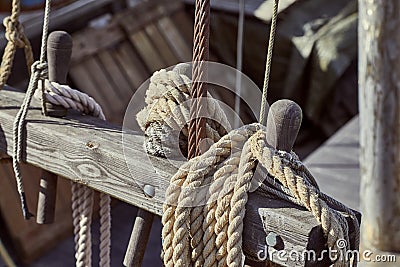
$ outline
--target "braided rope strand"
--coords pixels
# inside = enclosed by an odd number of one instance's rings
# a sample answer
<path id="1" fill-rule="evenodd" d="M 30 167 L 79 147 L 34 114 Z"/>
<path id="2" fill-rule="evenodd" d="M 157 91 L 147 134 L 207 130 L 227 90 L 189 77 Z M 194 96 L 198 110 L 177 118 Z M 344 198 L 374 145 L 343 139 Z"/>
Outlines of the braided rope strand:
<path id="1" fill-rule="evenodd" d="M 11 15 L 4 18 L 3 23 L 6 30 L 5 36 L 8 41 L 3 54 L 1 67 L 0 68 L 0 91 L 4 87 L 10 75 L 12 70 L 13 62 L 17 48 L 23 48 L 24 50 L 26 63 L 29 74 L 31 74 L 31 67 L 34 61 L 33 56 L 32 48 L 30 43 L 25 34 L 23 27 L 19 21 L 20 11 L 20 0 L 12 0 L 12 8 Z"/>
<path id="2" fill-rule="evenodd" d="M 277 21 L 278 13 L 279 0 L 274 0 L 273 14 L 271 24 L 269 40 L 267 56 L 265 71 L 263 88 L 260 114 L 260 118 L 259 120 L 261 124 L 265 125 L 267 117 L 267 98 L 270 75 L 272 62 L 272 58 L 275 38 L 276 30 L 276 25 Z"/>
<path id="3" fill-rule="evenodd" d="M 100 212 L 99 210 L 100 220 L 100 260 L 99 267 L 107 267 L 111 266 L 110 258 L 111 240 L 111 216 L 110 211 L 111 200 L 110 196 L 104 193 L 100 193 Z"/>
<path id="4" fill-rule="evenodd" d="M 209 56 L 209 36 L 210 0 L 196 0 L 193 45 L 194 43 L 193 49 L 192 88 L 192 99 L 190 111 L 189 132 L 189 147 L 188 158 L 192 158 L 201 154 L 200 145 L 201 140 L 205 138 L 205 134 L 206 118 L 204 118 L 204 112 L 206 109 L 205 105 L 208 103 L 201 98 L 207 97 L 207 82 L 208 76 L 207 63 Z"/>
<path id="5" fill-rule="evenodd" d="M 91 247 L 92 247 L 91 238 L 91 227 L 93 204 L 93 190 L 81 184 L 76 192 L 79 196 L 76 198 L 78 202 L 78 214 L 77 212 L 78 217 L 74 219 L 74 224 L 79 224 L 79 233 L 75 236 L 75 240 L 77 240 L 75 246 L 77 249 L 75 254 L 76 262 L 76 267 L 88 267 L 92 266 L 91 261 L 92 252 Z"/>

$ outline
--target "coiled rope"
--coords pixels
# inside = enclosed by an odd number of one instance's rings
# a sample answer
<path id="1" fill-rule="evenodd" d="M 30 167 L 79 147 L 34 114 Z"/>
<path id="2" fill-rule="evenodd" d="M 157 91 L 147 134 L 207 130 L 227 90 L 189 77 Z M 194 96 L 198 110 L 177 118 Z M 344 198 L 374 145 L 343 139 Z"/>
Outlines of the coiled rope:
<path id="1" fill-rule="evenodd" d="M 93 98 L 68 86 L 55 83 L 47 80 L 48 75 L 46 57 L 46 52 L 50 12 L 51 4 L 51 0 L 46 0 L 43 25 L 41 47 L 40 60 L 32 64 L 31 75 L 29 85 L 23 101 L 15 119 L 13 128 L 14 136 L 14 144 L 13 167 L 17 183 L 17 188 L 20 196 L 23 215 L 27 219 L 33 216 L 30 212 L 26 202 L 26 198 L 23 187 L 20 165 L 22 161 L 23 143 L 23 132 L 28 109 L 36 89 L 40 87 L 43 112 L 46 114 L 45 102 L 47 102 L 76 110 L 86 114 L 95 116 L 105 120 L 105 117 L 100 107 Z M 76 247 L 76 266 L 91 266 L 91 238 L 90 229 L 92 217 L 93 201 L 93 190 L 85 186 L 74 183 L 72 183 L 72 200 L 73 218 Z M 110 236 L 111 223 L 110 206 L 110 198 L 107 194 L 100 193 L 100 266 L 106 267 L 110 266 L 110 249 L 111 245 Z M 13 22 L 18 21 L 19 9 L 19 3 L 13 0 L 13 16 L 9 20 Z M 7 58 L 2 64 L 8 65 L 8 55 L 3 56 Z M 9 32 L 7 36 L 13 36 Z M 29 61 L 27 57 L 28 65 Z"/>
<path id="2" fill-rule="evenodd" d="M 359 244 L 359 225 L 354 213 L 342 204 L 320 192 L 313 177 L 293 152 L 289 153 L 277 150 L 266 144 L 266 128 L 258 123 L 244 126 L 223 136 L 205 153 L 186 162 L 172 178 L 166 193 L 166 203 L 163 207 L 162 229 L 163 247 L 163 261 L 165 266 L 244 266 L 244 255 L 242 249 L 242 235 L 247 195 L 253 176 L 253 171 L 257 163 L 267 170 L 272 178 L 268 178 L 258 190 L 300 205 L 308 209 L 321 224 L 330 248 L 337 249 L 337 240 L 342 239 L 349 241 L 348 225 L 345 217 L 349 215 L 356 230 L 356 248 Z M 147 107 L 138 114 L 138 121 L 146 135 L 146 147 L 152 147 L 147 153 L 158 152 L 168 150 L 174 136 L 167 135 L 182 129 L 183 114 L 189 114 L 189 107 L 184 105 L 185 101 L 190 98 L 190 79 L 179 71 L 180 67 L 172 71 L 160 70 L 153 75 L 146 96 Z M 151 131 L 153 135 L 158 132 L 158 138 L 148 138 L 148 129 L 168 129 L 168 131 Z M 338 259 L 333 266 L 349 266 L 345 259 Z M 215 104 L 216 110 L 208 114 L 223 114 L 222 110 L 218 112 L 219 105 Z M 208 99 L 208 106 L 216 102 Z M 168 152 L 162 155 L 172 155 Z M 182 133 L 186 132 L 184 127 Z"/>

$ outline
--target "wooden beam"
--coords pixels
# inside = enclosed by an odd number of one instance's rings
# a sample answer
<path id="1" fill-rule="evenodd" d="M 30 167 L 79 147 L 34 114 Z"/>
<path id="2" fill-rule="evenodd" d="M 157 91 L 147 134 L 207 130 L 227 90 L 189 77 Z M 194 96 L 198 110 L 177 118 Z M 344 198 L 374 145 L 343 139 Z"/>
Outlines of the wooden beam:
<path id="1" fill-rule="evenodd" d="M 87 116 L 70 114 L 65 118 L 59 118 L 45 117 L 41 115 L 40 103 L 34 100 L 27 117 L 23 160 L 28 163 L 39 167 L 63 177 L 85 184 L 94 189 L 105 193 L 157 215 L 161 215 L 165 192 L 171 176 L 177 171 L 177 166 L 183 163 L 169 161 L 147 155 L 143 149 L 144 138 L 138 133 L 125 131 L 124 136 L 127 141 L 123 148 L 121 127 L 112 125 L 104 121 Z M 303 249 L 311 246 L 310 241 L 321 240 L 321 243 L 311 244 L 323 249 L 325 240 L 320 230 L 311 240 L 308 233 L 300 228 L 297 218 L 305 218 L 305 222 L 313 222 L 311 228 L 318 224 L 312 215 L 299 206 L 275 200 L 257 190 L 249 195 L 244 224 L 244 252 L 252 259 L 257 259 L 259 252 L 265 248 L 267 234 L 271 230 L 262 222 L 265 215 L 264 209 L 273 209 L 276 214 L 280 214 L 282 209 L 290 210 L 290 213 L 282 213 L 290 231 L 278 227 L 274 231 L 288 242 L 285 250 L 296 246 Z M 0 92 L 0 152 L 12 155 L 13 140 L 12 131 L 12 124 L 23 98 L 23 93 L 4 90 Z M 143 190 L 145 185 L 155 186 L 155 193 L 153 198 L 146 195 Z M 300 244 L 292 232 L 298 232 L 302 239 Z"/>
<path id="2" fill-rule="evenodd" d="M 359 93 L 360 127 L 361 208 L 364 216 L 364 221 L 362 225 L 362 245 L 368 248 L 373 247 L 385 251 L 395 251 L 400 252 L 400 193 L 400 84 L 400 68 L 397 64 L 400 60 L 400 36 L 397 31 L 400 24 L 400 1 L 396 0 L 379 1 L 375 0 L 359 0 Z"/>
<path id="3" fill-rule="evenodd" d="M 103 9 L 103 13 L 106 13 L 107 11 L 106 7 L 117 2 L 114 0 L 78 0 L 64 6 L 55 9 L 51 11 L 50 18 L 51 23 L 50 26 L 50 30 L 56 29 L 63 28 L 70 23 L 82 18 L 89 19 L 99 14 L 95 11 Z M 42 32 L 43 16 L 43 12 L 36 12 L 30 16 L 26 16 L 26 19 L 22 18 L 22 22 L 26 36 L 30 39 L 39 36 Z M 3 34 L 0 38 L 0 47 L 5 47 L 7 41 Z M 124 0 L 119 0 L 120 3 Z"/>

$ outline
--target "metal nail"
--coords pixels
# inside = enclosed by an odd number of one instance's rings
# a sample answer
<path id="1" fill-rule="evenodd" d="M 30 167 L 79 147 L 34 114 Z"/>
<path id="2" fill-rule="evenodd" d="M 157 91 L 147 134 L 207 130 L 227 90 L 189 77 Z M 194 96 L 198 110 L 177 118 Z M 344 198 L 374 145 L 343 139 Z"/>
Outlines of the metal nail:
<path id="1" fill-rule="evenodd" d="M 271 247 L 275 247 L 278 243 L 278 240 L 279 236 L 275 233 L 274 232 L 271 232 L 267 235 L 266 240 L 266 244 Z"/>
<path id="2" fill-rule="evenodd" d="M 150 185 L 146 185 L 148 184 L 144 185 L 144 186 L 143 190 L 146 196 L 152 198 L 155 196 L 155 190 L 154 186 Z"/>

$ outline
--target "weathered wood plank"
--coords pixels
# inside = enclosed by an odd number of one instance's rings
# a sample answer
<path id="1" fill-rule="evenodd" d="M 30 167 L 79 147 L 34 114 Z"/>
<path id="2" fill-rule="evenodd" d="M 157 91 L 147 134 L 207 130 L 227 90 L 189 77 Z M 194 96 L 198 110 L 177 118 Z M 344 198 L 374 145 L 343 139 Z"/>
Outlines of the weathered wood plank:
<path id="1" fill-rule="evenodd" d="M 139 53 L 146 65 L 150 70 L 152 72 L 153 72 L 162 68 L 166 66 L 167 64 L 162 59 L 161 55 L 159 51 L 144 32 L 139 31 L 133 34 L 129 37 L 133 45 Z"/>
<path id="2" fill-rule="evenodd" d="M 182 36 L 176 29 L 173 23 L 170 18 L 166 17 L 165 17 L 163 18 L 162 18 L 157 22 L 159 27 L 161 31 L 166 33 L 165 36 L 166 39 L 169 44 L 173 49 L 175 54 L 178 55 L 179 59 L 182 61 L 190 60 L 192 55 L 190 48 L 185 41 Z"/>
<path id="3" fill-rule="evenodd" d="M 99 62 L 101 63 L 101 67 L 109 80 L 111 81 L 115 92 L 121 100 L 121 105 L 118 106 L 124 110 L 129 102 L 130 95 L 132 95 L 133 89 L 124 75 L 114 58 L 114 55 L 107 51 L 103 51 L 98 54 Z"/>
<path id="4" fill-rule="evenodd" d="M 214 10 L 222 11 L 227 12 L 238 13 L 239 11 L 239 6 L 238 1 L 232 0 L 211 0 L 211 8 Z M 266 0 L 248 0 L 246 1 L 245 2 L 245 14 L 250 16 L 254 14 L 254 11 Z M 184 0 L 184 2 L 189 4 L 193 4 L 196 2 L 193 0 Z"/>
<path id="5" fill-rule="evenodd" d="M 167 16 L 172 16 L 176 12 L 182 9 L 184 7 L 180 1 L 167 1 L 163 0 L 156 3 L 150 1 L 148 2 L 143 2 L 139 5 L 132 9 L 122 13 L 118 14 L 116 18 L 126 31 L 130 34 L 142 29 L 147 25 L 157 20 L 162 17 Z"/>
<path id="6" fill-rule="evenodd" d="M 70 77 L 73 79 L 75 86 L 84 92 L 85 92 L 95 99 L 101 106 L 103 106 L 107 105 L 107 103 L 103 97 L 102 98 L 101 90 L 97 90 L 97 86 L 91 78 L 90 80 L 90 71 L 87 67 L 85 63 L 83 63 L 72 67 L 71 68 L 69 72 Z"/>
<path id="7" fill-rule="evenodd" d="M 74 1 L 70 4 L 63 7 L 52 10 L 50 17 L 51 22 L 49 30 L 63 28 L 70 23 L 74 21 L 83 17 L 90 19 L 97 14 L 96 10 L 100 10 L 111 4 L 115 2 L 115 0 L 99 0 L 95 1 L 91 0 L 81 0 L 77 1 Z M 42 31 L 43 17 L 43 12 L 37 12 L 37 15 L 33 16 L 29 19 L 22 22 L 26 36 L 30 39 L 40 35 Z M 4 47 L 7 41 L 3 34 L 0 38 L 0 47 Z"/>
<path id="8" fill-rule="evenodd" d="M 70 192 L 70 182 L 64 179 L 59 179 L 58 183 L 55 215 L 56 223 L 45 225 L 38 225 L 34 219 L 28 220 L 23 219 L 20 207 L 19 198 L 17 191 L 11 160 L 1 163 L 0 170 L 0 208 L 3 214 L 4 223 L 9 231 L 11 237 L 15 242 L 15 248 L 20 258 L 24 263 L 28 263 L 35 259 L 39 256 L 55 247 L 58 242 L 70 234 L 72 229 L 71 210 L 71 206 L 68 200 L 72 197 L 66 193 Z M 37 214 L 35 207 L 38 199 L 39 181 L 41 170 L 30 165 L 22 164 L 22 172 L 25 178 L 24 182 L 28 205 L 32 208 L 31 212 Z"/>
<path id="9" fill-rule="evenodd" d="M 315 177 L 322 191 L 340 201 L 350 207 L 358 210 L 360 207 L 360 196 L 359 198 L 360 184 L 359 153 L 359 119 L 357 115 L 322 145 L 305 159 L 304 162 L 307 166 L 309 170 Z"/>
<path id="10" fill-rule="evenodd" d="M 157 49 L 160 53 L 164 61 L 167 65 L 167 66 L 171 66 L 177 64 L 178 62 L 176 57 L 171 50 L 171 49 L 166 41 L 160 32 L 154 24 L 150 24 L 144 28 L 146 33 L 150 38 L 152 42 Z M 164 33 L 167 34 L 169 33 Z"/>
<path id="11" fill-rule="evenodd" d="M 361 202 L 361 207 L 366 219 L 362 226 L 363 235 L 362 240 L 367 248 L 374 248 L 385 251 L 393 251 L 400 252 L 400 191 L 400 82 L 400 69 L 398 65 L 400 58 L 400 36 L 397 30 L 400 24 L 400 18 L 399 14 L 400 2 L 396 0 L 379 1 L 359 0 L 359 83 L 360 137 Z"/>
<path id="12" fill-rule="evenodd" d="M 93 188 L 158 215 L 162 215 L 162 204 L 164 200 L 164 195 L 170 178 L 182 163 L 174 162 L 175 166 L 166 160 L 147 155 L 143 149 L 144 138 L 138 133 L 125 131 L 125 148 L 122 144 L 122 128 L 88 116 L 75 116 L 70 114 L 66 119 L 45 117 L 41 115 L 40 104 L 33 100 L 33 104 L 28 114 L 26 128 L 26 146 L 23 157 L 26 162 L 77 182 L 83 183 Z M 246 254 L 255 260 L 259 251 L 264 248 L 266 235 L 261 218 L 258 211 L 263 208 L 271 208 L 267 197 L 257 191 L 250 194 L 244 225 L 244 247 Z M 0 125 L 3 138 L 0 139 L 0 151 L 12 155 L 13 138 L 11 129 L 13 120 L 23 97 L 22 93 L 3 90 L 0 94 Z M 142 189 L 147 184 L 155 187 L 155 194 L 153 198 L 147 198 Z M 294 232 L 299 227 L 296 219 L 286 220 Z M 305 213 L 300 207 L 292 209 L 295 219 L 298 212 Z M 289 234 L 277 229 L 278 234 L 284 236 Z M 310 213 L 306 213 L 309 220 L 315 220 Z M 48 133 L 44 137 L 43 132 Z"/>
<path id="13" fill-rule="evenodd" d="M 143 63 L 138 56 L 135 51 L 133 51 L 131 44 L 127 41 L 125 41 L 115 48 L 115 53 L 116 59 L 121 65 L 129 80 L 133 85 L 135 90 L 150 76 L 149 71 L 145 67 Z"/>
<path id="14" fill-rule="evenodd" d="M 112 23 L 103 28 L 88 28 L 78 33 L 73 35 L 74 44 L 74 48 L 72 54 L 72 64 L 78 63 L 80 61 L 95 54 L 99 51 L 107 48 L 117 44 L 125 39 L 125 35 L 123 31 L 116 22 L 112 22 Z"/>

